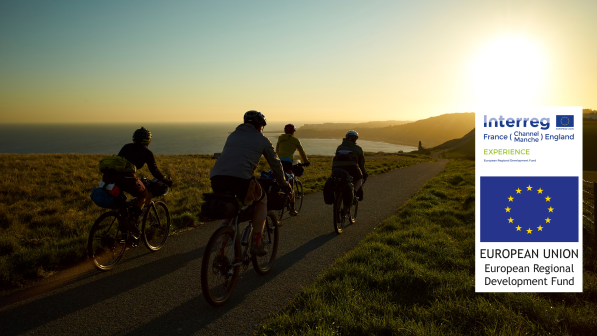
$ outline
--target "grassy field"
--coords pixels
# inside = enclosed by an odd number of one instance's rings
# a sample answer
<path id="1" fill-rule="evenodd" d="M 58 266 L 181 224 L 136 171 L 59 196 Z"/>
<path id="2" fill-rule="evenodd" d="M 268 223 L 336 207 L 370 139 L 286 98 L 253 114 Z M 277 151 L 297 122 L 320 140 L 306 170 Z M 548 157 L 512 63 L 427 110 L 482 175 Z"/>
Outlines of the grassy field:
<path id="1" fill-rule="evenodd" d="M 86 259 L 85 248 L 89 229 L 99 215 L 107 210 L 94 206 L 89 197 L 92 188 L 96 187 L 101 179 L 97 162 L 106 155 L 42 154 L 19 155 L 15 154 L 0 154 L 0 284 L 18 284 L 28 279 L 47 276 L 56 269 Z M 158 155 L 156 160 L 162 172 L 174 178 L 174 190 L 161 198 L 168 204 L 175 229 L 199 226 L 199 212 L 203 192 L 211 192 L 209 172 L 215 161 L 208 155 Z M 366 154 L 367 167 L 371 175 L 433 159 L 425 156 L 405 154 Z M 306 192 L 321 190 L 331 170 L 331 157 L 311 157 L 312 164 L 301 179 Z M 138 172 L 137 176 L 151 176 L 146 167 Z M 263 160 L 257 172 L 267 166 Z"/>
<path id="2" fill-rule="evenodd" d="M 597 120 L 591 119 L 583 119 L 583 169 L 589 171 L 597 171 Z"/>
<path id="3" fill-rule="evenodd" d="M 330 335 L 334 334 L 355 335 L 556 335 L 594 335 L 597 328 L 597 255 L 586 243 L 584 250 L 584 293 L 474 293 L 475 243 L 475 206 L 474 161 L 452 160 L 444 171 L 432 179 L 400 209 L 396 215 L 386 220 L 357 247 L 320 275 L 314 284 L 304 289 L 302 293 L 277 315 L 259 328 L 257 335 Z M 594 236 L 593 228 L 584 228 L 585 242 L 591 242 Z"/>

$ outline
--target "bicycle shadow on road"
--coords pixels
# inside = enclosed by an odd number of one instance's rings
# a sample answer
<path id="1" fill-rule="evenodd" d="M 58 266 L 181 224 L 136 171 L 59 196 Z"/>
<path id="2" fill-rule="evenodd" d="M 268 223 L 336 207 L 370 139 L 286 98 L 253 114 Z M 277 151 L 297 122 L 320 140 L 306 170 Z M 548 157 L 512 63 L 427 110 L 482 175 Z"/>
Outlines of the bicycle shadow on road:
<path id="1" fill-rule="evenodd" d="M 272 270 L 267 274 L 262 276 L 257 274 L 254 270 L 248 270 L 240 274 L 243 279 L 239 279 L 230 300 L 220 307 L 212 307 L 205 300 L 202 294 L 192 299 L 187 301 L 143 326 L 127 334 L 132 335 L 162 334 L 175 333 L 179 335 L 192 335 L 197 333 L 202 329 L 232 311 L 245 301 L 248 295 L 265 285 L 287 270 L 311 252 L 321 247 L 336 237 L 336 232 L 321 235 L 309 241 L 290 252 L 276 259 Z M 233 320 L 245 322 L 244 330 L 253 330 L 256 324 L 261 322 L 262 318 L 251 320 L 248 326 L 246 320 L 250 320 L 251 312 L 257 310 L 266 310 L 268 316 L 278 311 L 280 307 L 269 305 L 267 300 L 279 303 L 282 298 L 273 294 L 264 300 L 259 300 L 260 305 L 247 308 L 248 314 L 238 316 L 238 312 L 234 312 L 235 316 L 211 328 L 210 332 L 223 332 L 230 334 L 239 329 L 225 331 L 232 326 Z"/>
<path id="2" fill-rule="evenodd" d="M 172 255 L 140 266 L 123 271 L 100 274 L 102 278 L 53 295 L 32 301 L 3 312 L 0 316 L 0 323 L 3 335 L 12 334 L 20 334 L 44 325 L 50 322 L 136 288 L 178 270 L 188 263 L 201 258 L 205 247 L 201 247 L 185 253 Z M 77 279 L 74 283 L 83 281 L 83 279 Z M 145 256 L 149 254 L 141 254 Z"/>

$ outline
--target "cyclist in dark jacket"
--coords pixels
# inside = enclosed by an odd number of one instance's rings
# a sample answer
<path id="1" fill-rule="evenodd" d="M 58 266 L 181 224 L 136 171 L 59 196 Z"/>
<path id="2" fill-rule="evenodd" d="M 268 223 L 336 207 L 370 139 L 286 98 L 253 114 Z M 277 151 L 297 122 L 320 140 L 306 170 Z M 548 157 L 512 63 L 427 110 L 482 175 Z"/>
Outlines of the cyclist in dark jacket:
<path id="1" fill-rule="evenodd" d="M 345 170 L 353 177 L 354 191 L 357 192 L 361 187 L 363 183 L 368 177 L 365 167 L 365 160 L 362 148 L 356 144 L 358 137 L 358 132 L 351 130 L 346 133 L 346 137 L 343 139 L 342 144 L 337 147 L 336 154 L 333 160 L 332 166 L 332 170 L 340 168 Z M 344 204 L 346 208 L 348 205 Z"/>
<path id="2" fill-rule="evenodd" d="M 140 233 L 138 226 L 139 217 L 143 214 L 142 209 L 144 205 L 150 202 L 153 196 L 145 187 L 143 183 L 138 179 L 135 173 L 119 173 L 113 172 L 104 174 L 103 181 L 108 184 L 114 183 L 123 191 L 127 192 L 136 198 L 131 209 L 129 218 L 126 223 L 128 230 L 138 237 Z M 141 128 L 135 131 L 133 135 L 133 142 L 123 146 L 118 155 L 123 157 L 140 169 L 147 164 L 152 175 L 159 180 L 171 186 L 172 182 L 170 179 L 166 179 L 164 175 L 158 169 L 153 153 L 148 148 L 152 138 L 151 132 L 142 126 Z"/>
<path id="3" fill-rule="evenodd" d="M 210 173 L 212 189 L 216 193 L 234 193 L 240 201 L 244 200 L 255 170 L 262 155 L 265 157 L 273 172 L 279 185 L 289 188 L 289 184 L 285 180 L 281 164 L 269 139 L 262 134 L 263 128 L 266 124 L 265 116 L 260 112 L 251 110 L 244 114 L 244 123 L 240 125 L 228 137 L 221 155 L 216 162 Z M 261 234 L 264 227 L 267 214 L 267 198 L 265 194 L 261 201 L 256 203 L 253 218 L 253 238 L 254 242 L 251 253 L 257 255 L 263 255 L 267 253 L 261 243 Z M 227 226 L 232 219 L 223 219 L 220 226 Z"/>

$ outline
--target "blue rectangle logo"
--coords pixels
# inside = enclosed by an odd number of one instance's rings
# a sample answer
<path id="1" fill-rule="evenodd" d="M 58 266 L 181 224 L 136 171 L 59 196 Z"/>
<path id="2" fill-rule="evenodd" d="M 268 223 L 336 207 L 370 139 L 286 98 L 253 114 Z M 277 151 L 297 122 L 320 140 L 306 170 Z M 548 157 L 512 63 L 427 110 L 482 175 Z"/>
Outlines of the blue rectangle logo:
<path id="1" fill-rule="evenodd" d="M 579 201 L 578 192 L 579 184 L 578 177 L 481 177 L 480 190 L 480 242 L 579 242 Z"/>
<path id="2" fill-rule="evenodd" d="M 574 115 L 556 115 L 556 127 L 574 127 Z"/>

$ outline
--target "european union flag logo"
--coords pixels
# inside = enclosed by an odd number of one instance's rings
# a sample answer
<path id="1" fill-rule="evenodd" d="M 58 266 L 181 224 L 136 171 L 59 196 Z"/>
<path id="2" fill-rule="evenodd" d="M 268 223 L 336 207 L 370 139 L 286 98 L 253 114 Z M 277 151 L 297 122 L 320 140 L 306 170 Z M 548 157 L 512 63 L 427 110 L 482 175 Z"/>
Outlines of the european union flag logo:
<path id="1" fill-rule="evenodd" d="M 574 127 L 574 115 L 556 115 L 556 127 Z"/>
<path id="2" fill-rule="evenodd" d="M 480 212 L 480 230 L 481 242 L 579 242 L 579 218 L 578 177 L 481 177 Z"/>

